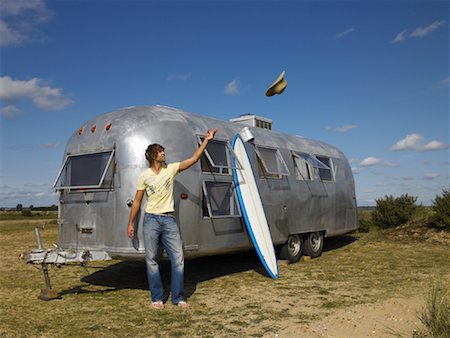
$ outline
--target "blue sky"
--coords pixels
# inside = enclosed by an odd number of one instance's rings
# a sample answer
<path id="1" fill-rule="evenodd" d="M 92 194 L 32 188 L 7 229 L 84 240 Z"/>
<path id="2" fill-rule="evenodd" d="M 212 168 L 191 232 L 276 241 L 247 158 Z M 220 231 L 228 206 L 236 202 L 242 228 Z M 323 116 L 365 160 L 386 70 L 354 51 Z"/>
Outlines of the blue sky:
<path id="1" fill-rule="evenodd" d="M 129 106 L 162 104 L 226 120 L 247 112 L 274 119 L 274 130 L 325 141 L 340 148 L 350 161 L 354 172 L 358 205 L 373 205 L 378 197 L 408 193 L 427 205 L 449 185 L 449 95 L 450 85 L 449 62 L 449 1 L 443 1 L 100 1 L 1 0 L 0 9 L 1 76 L 0 81 L 0 119 L 1 137 L 0 206 L 33 205 L 49 205 L 58 202 L 52 186 L 62 161 L 65 144 L 72 133 L 87 121 L 102 113 Z M 281 96 L 265 97 L 265 91 L 282 70 L 286 71 L 287 88 Z"/>

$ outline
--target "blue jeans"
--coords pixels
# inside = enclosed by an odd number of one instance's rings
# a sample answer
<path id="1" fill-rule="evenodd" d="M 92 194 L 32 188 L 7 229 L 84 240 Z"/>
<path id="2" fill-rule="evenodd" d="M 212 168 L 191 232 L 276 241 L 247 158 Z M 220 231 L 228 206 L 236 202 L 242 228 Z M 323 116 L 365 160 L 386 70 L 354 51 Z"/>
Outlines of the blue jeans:
<path id="1" fill-rule="evenodd" d="M 172 303 L 176 304 L 184 299 L 184 258 L 182 242 L 178 226 L 173 216 L 166 216 L 144 213 L 143 231 L 147 272 L 149 287 L 152 301 L 158 301 L 163 300 L 163 287 L 159 267 L 157 261 L 157 256 L 160 237 L 164 248 L 168 255 L 171 263 L 171 295 Z"/>

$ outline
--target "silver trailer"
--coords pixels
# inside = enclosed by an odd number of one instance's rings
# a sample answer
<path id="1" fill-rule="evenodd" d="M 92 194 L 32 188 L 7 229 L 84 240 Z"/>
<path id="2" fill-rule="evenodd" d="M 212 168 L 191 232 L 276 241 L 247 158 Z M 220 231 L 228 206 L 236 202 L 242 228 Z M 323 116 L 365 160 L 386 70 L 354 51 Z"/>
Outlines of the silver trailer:
<path id="1" fill-rule="evenodd" d="M 214 140 L 210 142 L 200 161 L 190 169 L 177 176 L 174 190 L 176 218 L 180 227 L 186 258 L 235 252 L 253 248 L 242 219 L 233 181 L 231 159 L 233 155 L 231 144 L 234 135 L 246 126 L 254 138 L 246 144 L 274 243 L 282 247 L 281 254 L 291 261 L 298 260 L 302 254 L 314 257 L 321 254 L 324 237 L 347 233 L 357 228 L 354 179 L 348 161 L 339 149 L 321 142 L 272 131 L 270 119 L 247 116 L 228 121 L 202 116 L 163 106 L 125 108 L 98 116 L 74 131 L 66 147 L 63 163 L 54 186 L 59 193 L 59 247 L 53 250 L 37 249 L 28 255 L 28 261 L 36 263 L 62 263 L 73 261 L 116 259 L 144 259 L 142 224 L 145 200 L 135 223 L 137 237 L 131 241 L 127 236 L 127 223 L 138 176 L 148 165 L 144 155 L 146 147 L 154 142 L 165 146 L 168 163 L 189 158 L 199 145 L 206 130 L 220 128 Z"/>

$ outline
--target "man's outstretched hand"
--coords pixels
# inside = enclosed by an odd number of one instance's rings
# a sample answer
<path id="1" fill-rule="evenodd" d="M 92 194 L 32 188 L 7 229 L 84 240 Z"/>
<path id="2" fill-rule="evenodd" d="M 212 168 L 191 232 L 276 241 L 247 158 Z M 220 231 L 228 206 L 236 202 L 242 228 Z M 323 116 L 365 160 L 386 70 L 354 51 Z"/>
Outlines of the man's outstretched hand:
<path id="1" fill-rule="evenodd" d="M 214 136 L 218 130 L 218 128 L 214 128 L 213 130 L 208 130 L 205 135 L 205 139 L 209 140 L 208 141 L 214 138 Z"/>

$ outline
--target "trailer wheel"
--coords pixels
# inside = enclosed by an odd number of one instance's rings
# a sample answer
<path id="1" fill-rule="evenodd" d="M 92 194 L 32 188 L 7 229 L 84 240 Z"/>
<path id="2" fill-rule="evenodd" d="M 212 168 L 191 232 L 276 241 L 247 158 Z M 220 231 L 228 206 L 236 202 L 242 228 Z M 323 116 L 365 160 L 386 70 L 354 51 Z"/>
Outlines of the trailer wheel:
<path id="1" fill-rule="evenodd" d="M 302 239 L 301 235 L 293 234 L 294 235 L 289 235 L 287 242 L 283 245 L 280 256 L 282 258 L 287 260 L 289 264 L 294 263 L 298 261 L 302 255 Z"/>
<path id="2" fill-rule="evenodd" d="M 309 233 L 304 235 L 305 237 L 303 244 L 303 253 L 307 256 L 309 256 L 313 258 L 320 256 L 322 252 L 323 246 L 323 232 L 312 232 L 314 233 Z"/>

